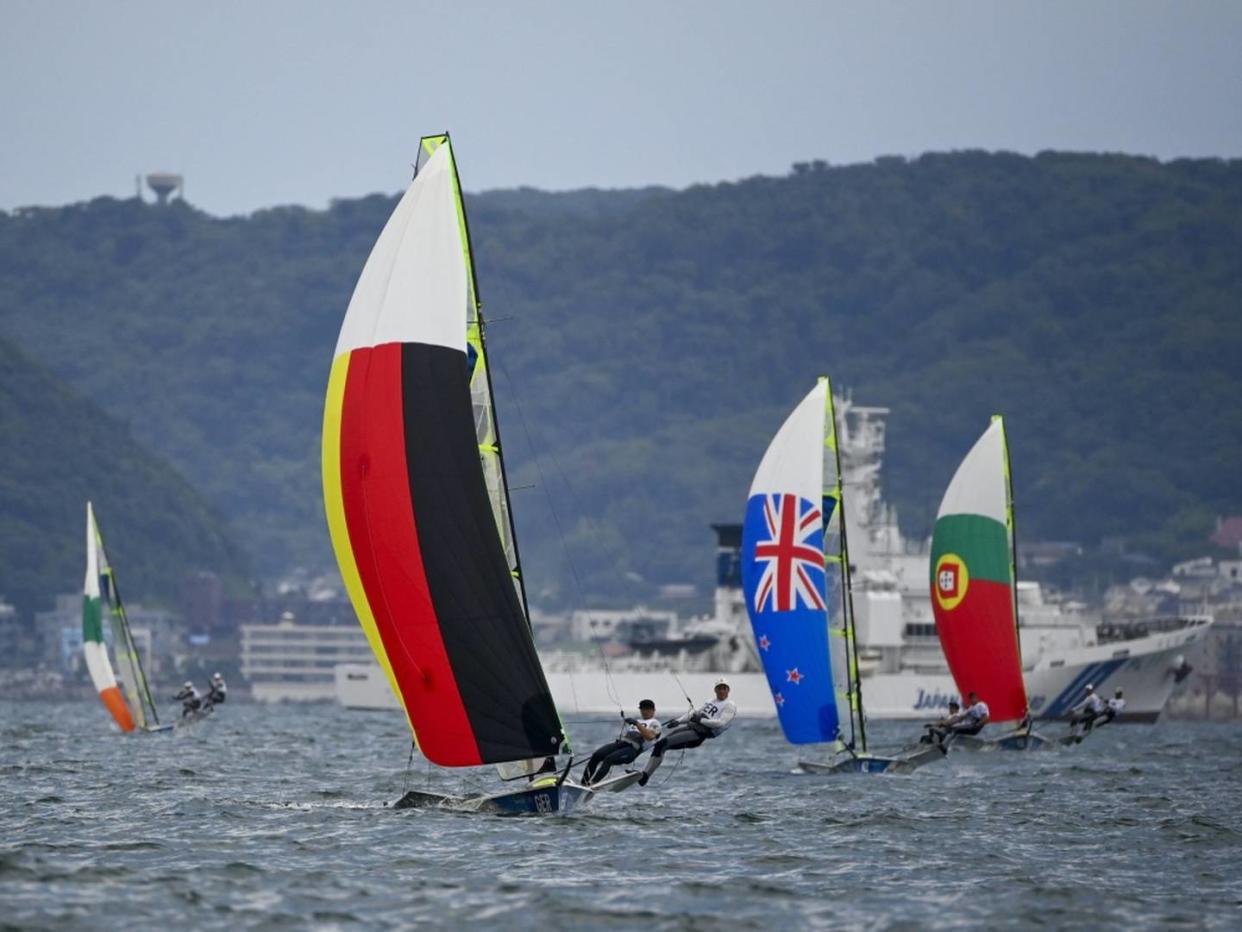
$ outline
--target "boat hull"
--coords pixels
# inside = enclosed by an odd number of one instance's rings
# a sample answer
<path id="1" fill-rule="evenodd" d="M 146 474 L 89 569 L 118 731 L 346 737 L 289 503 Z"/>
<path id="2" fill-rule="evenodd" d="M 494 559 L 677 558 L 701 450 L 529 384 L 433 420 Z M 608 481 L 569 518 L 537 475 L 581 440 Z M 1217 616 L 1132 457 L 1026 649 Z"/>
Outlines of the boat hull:
<path id="1" fill-rule="evenodd" d="M 951 749 L 956 750 L 974 752 L 1014 751 L 1030 751 L 1053 748 L 1054 743 L 1044 736 L 1035 732 L 1023 734 L 1006 734 L 992 738 L 964 735 L 955 737 L 949 744 Z"/>
<path id="2" fill-rule="evenodd" d="M 903 775 L 912 773 L 923 766 L 943 758 L 946 754 L 935 745 L 892 756 L 867 754 L 853 755 L 841 755 L 827 762 L 798 761 L 797 769 L 806 774 L 838 774 L 855 773 Z"/>
<path id="3" fill-rule="evenodd" d="M 394 809 L 437 808 L 465 812 L 480 812 L 505 815 L 531 815 L 568 814 L 595 795 L 592 789 L 567 781 L 558 785 L 522 789 L 503 793 L 474 796 L 457 796 L 420 791 L 409 791 L 394 804 Z"/>

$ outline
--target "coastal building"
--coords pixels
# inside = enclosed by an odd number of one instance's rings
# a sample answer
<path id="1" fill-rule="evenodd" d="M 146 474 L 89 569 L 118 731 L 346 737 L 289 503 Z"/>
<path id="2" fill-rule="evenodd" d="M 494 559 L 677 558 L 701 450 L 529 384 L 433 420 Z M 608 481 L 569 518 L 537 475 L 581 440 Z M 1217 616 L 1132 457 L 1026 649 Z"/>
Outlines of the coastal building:
<path id="1" fill-rule="evenodd" d="M 253 699 L 264 702 L 332 700 L 335 696 L 334 669 L 338 664 L 367 663 L 372 659 L 371 649 L 360 627 L 353 621 L 347 624 L 299 624 L 293 614 L 285 611 L 277 624 L 245 624 L 241 626 L 241 674 L 250 683 Z"/>

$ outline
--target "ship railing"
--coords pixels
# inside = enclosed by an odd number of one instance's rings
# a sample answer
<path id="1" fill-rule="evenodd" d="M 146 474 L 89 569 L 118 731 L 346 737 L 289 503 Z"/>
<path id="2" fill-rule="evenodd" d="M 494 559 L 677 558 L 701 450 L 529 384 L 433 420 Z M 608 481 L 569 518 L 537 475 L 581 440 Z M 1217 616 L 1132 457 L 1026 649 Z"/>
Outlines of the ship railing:
<path id="1" fill-rule="evenodd" d="M 1210 616 L 1198 615 L 1184 615 L 1182 616 L 1161 617 L 1131 621 L 1117 621 L 1101 623 L 1097 628 L 1097 638 L 1099 644 L 1133 640 L 1159 633 L 1167 633 L 1210 623 Z"/>

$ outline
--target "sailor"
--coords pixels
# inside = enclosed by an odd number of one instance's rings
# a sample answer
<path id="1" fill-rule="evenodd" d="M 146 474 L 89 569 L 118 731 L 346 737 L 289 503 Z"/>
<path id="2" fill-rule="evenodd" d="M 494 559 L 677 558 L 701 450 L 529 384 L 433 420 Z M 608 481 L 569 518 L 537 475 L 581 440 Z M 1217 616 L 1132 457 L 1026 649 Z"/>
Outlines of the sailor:
<path id="1" fill-rule="evenodd" d="M 706 740 L 717 737 L 729 727 L 736 715 L 736 704 L 729 698 L 730 686 L 726 679 L 722 678 L 716 681 L 714 688 L 715 698 L 704 703 L 700 707 L 677 718 L 666 724 L 673 727 L 655 743 L 652 753 L 638 782 L 645 787 L 650 777 L 661 764 L 665 750 L 696 748 Z"/>
<path id="2" fill-rule="evenodd" d="M 1083 725 L 1083 734 L 1090 731 L 1094 722 L 1104 711 L 1104 702 L 1095 691 L 1092 683 L 1085 686 L 1086 694 L 1083 700 L 1071 709 L 1070 724 L 1070 734 L 1077 734 L 1077 725 Z"/>
<path id="3" fill-rule="evenodd" d="M 986 703 L 981 700 L 975 691 L 970 691 L 968 695 L 968 706 L 961 714 L 961 720 L 952 727 L 951 732 L 955 734 L 970 735 L 977 735 L 989 720 L 990 710 Z"/>
<path id="4" fill-rule="evenodd" d="M 937 743 L 944 744 L 945 738 L 957 735 L 975 735 L 979 733 L 989 720 L 990 710 L 986 703 L 982 701 L 974 691 L 969 691 L 967 699 L 968 703 L 965 709 L 949 716 L 943 721 L 949 727 L 932 732 L 937 736 Z"/>
<path id="5" fill-rule="evenodd" d="M 948 703 L 948 714 L 940 718 L 937 722 L 924 725 L 927 733 L 920 738 L 920 743 L 942 743 L 947 734 L 952 726 L 961 720 L 960 705 L 955 699 Z"/>
<path id="6" fill-rule="evenodd" d="M 182 717 L 186 717 L 199 710 L 201 706 L 202 701 L 199 693 L 191 681 L 186 681 L 183 686 L 181 691 L 173 697 L 174 701 L 182 701 L 183 705 L 182 712 Z"/>
<path id="7" fill-rule="evenodd" d="M 227 697 L 227 686 L 221 673 L 216 672 L 211 678 L 209 682 L 209 689 L 204 701 L 208 707 L 224 703 Z"/>
<path id="8" fill-rule="evenodd" d="M 645 750 L 650 749 L 660 736 L 662 727 L 656 716 L 656 709 L 654 700 L 644 699 L 639 703 L 639 718 L 625 717 L 624 726 L 618 739 L 597 749 L 592 755 L 584 771 L 582 781 L 585 786 L 602 781 L 613 764 L 623 764 L 632 762 Z"/>
<path id="9" fill-rule="evenodd" d="M 1103 711 L 1099 718 L 1098 724 L 1102 725 L 1112 722 L 1124 709 L 1126 704 L 1123 695 L 1123 691 L 1120 687 L 1115 690 L 1114 697 L 1107 700 Z"/>

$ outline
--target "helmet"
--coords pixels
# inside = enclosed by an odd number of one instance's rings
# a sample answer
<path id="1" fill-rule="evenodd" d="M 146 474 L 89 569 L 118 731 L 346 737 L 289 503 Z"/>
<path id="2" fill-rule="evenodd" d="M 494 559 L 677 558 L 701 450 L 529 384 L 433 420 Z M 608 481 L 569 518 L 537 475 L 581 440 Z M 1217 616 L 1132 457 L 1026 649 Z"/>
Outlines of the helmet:
<path id="1" fill-rule="evenodd" d="M 730 688 L 729 682 L 724 677 L 720 677 L 722 678 L 717 679 L 714 685 L 716 687 L 722 687 Z"/>
<path id="2" fill-rule="evenodd" d="M 186 681 L 183 686 L 183 689 L 192 689 L 194 684 L 190 681 Z"/>
<path id="3" fill-rule="evenodd" d="M 1122 688 L 1117 688 L 1115 691 L 1115 696 L 1119 698 L 1123 696 L 1123 692 Z"/>
<path id="4" fill-rule="evenodd" d="M 217 672 L 213 674 L 212 679 L 214 681 L 220 681 L 224 679 L 221 673 Z"/>
<path id="5" fill-rule="evenodd" d="M 1089 683 L 1087 683 L 1085 689 L 1088 692 L 1094 692 L 1094 688 L 1093 684 Z"/>

